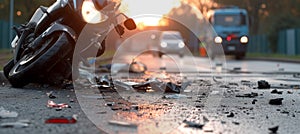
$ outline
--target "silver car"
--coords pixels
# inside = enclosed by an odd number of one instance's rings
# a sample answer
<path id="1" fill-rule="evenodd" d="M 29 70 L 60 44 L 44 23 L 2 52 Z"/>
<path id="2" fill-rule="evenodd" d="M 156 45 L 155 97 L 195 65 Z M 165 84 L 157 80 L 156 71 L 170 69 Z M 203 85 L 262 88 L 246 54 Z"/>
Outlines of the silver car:
<path id="1" fill-rule="evenodd" d="M 159 44 L 158 48 L 159 52 L 159 57 L 160 57 L 164 54 L 177 54 L 181 57 L 185 56 L 184 55 L 184 50 L 185 44 L 183 39 L 180 33 L 181 32 L 175 31 L 163 31 L 160 36 L 159 39 Z"/>

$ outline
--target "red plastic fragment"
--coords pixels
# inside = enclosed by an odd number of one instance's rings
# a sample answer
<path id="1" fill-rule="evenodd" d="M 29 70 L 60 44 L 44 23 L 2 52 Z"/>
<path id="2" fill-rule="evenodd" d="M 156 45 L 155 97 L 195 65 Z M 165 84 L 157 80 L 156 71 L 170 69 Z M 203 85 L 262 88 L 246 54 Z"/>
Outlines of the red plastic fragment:
<path id="1" fill-rule="evenodd" d="M 45 121 L 45 123 L 50 124 L 73 124 L 77 122 L 76 118 L 72 117 L 52 117 L 48 119 Z"/>

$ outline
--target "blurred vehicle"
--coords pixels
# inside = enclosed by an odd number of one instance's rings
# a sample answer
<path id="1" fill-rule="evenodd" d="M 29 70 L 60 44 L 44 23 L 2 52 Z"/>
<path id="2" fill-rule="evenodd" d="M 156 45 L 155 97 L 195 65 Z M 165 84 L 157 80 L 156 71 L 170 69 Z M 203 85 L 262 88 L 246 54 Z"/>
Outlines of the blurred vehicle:
<path id="1" fill-rule="evenodd" d="M 160 36 L 159 39 L 158 53 L 159 57 L 162 57 L 163 54 L 178 54 L 180 58 L 184 56 L 184 50 L 185 44 L 183 39 L 180 33 L 181 32 L 175 31 L 163 31 Z"/>
<path id="2" fill-rule="evenodd" d="M 240 59 L 244 58 L 247 50 L 247 46 L 249 39 L 249 20 L 247 11 L 245 9 L 241 9 L 237 7 L 226 7 L 224 8 L 216 9 L 208 11 L 207 17 L 209 21 L 212 25 L 217 35 L 213 40 L 214 40 L 215 45 L 223 45 L 224 53 L 227 55 L 235 55 L 236 59 Z M 210 51 L 212 50 L 207 50 Z"/>

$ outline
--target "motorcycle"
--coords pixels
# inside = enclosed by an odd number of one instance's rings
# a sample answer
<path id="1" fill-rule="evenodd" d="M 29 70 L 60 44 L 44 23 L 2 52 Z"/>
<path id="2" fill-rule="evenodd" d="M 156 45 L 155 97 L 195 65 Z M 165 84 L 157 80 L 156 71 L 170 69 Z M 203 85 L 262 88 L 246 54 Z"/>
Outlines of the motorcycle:
<path id="1" fill-rule="evenodd" d="M 135 22 L 122 13 L 117 13 L 120 4 L 112 1 L 104 0 L 58 0 L 49 7 L 44 7 L 42 6 L 37 9 L 27 24 L 22 24 L 21 26 L 13 28 L 16 33 L 16 36 L 11 43 L 13 49 L 14 57 L 3 67 L 4 74 L 13 87 L 20 88 L 30 83 L 39 82 L 46 82 L 59 83 L 66 79 L 72 79 L 72 64 L 77 64 L 81 61 L 72 61 L 75 48 L 79 48 L 79 58 L 82 62 L 87 64 L 87 58 L 95 55 L 89 55 L 88 50 L 96 50 L 97 52 L 96 57 L 101 56 L 105 50 L 105 39 L 112 25 L 121 37 L 124 33 L 124 27 L 118 23 L 118 17 L 121 15 L 125 17 L 124 26 L 129 30 L 134 30 L 136 26 Z M 91 35 L 91 40 L 87 40 L 86 46 L 75 46 L 79 44 L 82 45 L 82 43 L 77 43 L 80 34 L 87 25 L 99 25 L 100 32 Z"/>

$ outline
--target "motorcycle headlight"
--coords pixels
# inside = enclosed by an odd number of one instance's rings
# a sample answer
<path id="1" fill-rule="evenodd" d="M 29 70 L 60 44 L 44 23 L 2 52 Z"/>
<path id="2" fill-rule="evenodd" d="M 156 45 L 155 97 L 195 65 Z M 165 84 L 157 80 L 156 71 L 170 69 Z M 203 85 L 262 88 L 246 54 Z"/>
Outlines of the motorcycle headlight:
<path id="1" fill-rule="evenodd" d="M 179 44 L 178 42 L 178 47 L 181 48 L 182 48 L 186 45 L 185 44 L 184 42 L 180 42 Z"/>
<path id="2" fill-rule="evenodd" d="M 249 41 L 247 36 L 243 36 L 240 38 L 240 42 L 243 43 L 248 43 L 248 41 Z"/>
<path id="3" fill-rule="evenodd" d="M 93 24 L 95 24 L 106 21 L 108 18 L 109 17 L 105 15 L 96 9 L 93 2 L 90 0 L 85 0 L 82 5 L 81 13 L 83 18 L 85 22 Z"/>
<path id="4" fill-rule="evenodd" d="M 220 36 L 216 36 L 218 37 L 215 37 L 214 42 L 218 44 L 221 44 L 223 40 L 222 39 Z"/>

